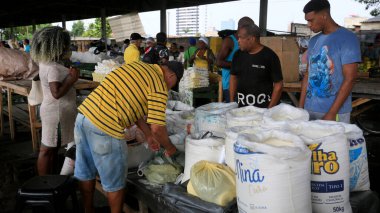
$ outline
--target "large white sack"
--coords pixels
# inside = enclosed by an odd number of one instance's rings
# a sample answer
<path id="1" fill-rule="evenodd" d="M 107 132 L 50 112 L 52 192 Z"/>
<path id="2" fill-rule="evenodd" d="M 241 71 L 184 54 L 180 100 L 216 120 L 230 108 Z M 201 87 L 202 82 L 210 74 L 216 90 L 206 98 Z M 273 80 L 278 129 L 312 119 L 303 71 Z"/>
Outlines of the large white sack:
<path id="1" fill-rule="evenodd" d="M 281 104 L 271 108 L 264 112 L 263 121 L 263 126 L 265 126 L 265 128 L 272 129 L 281 129 L 285 128 L 285 127 L 289 121 L 308 121 L 309 119 L 309 115 L 307 111 L 303 109 L 292 106 L 288 104 L 281 103 Z"/>
<path id="2" fill-rule="evenodd" d="M 349 151 L 350 159 L 350 191 L 363 191 L 370 190 L 370 184 L 368 168 L 368 162 L 367 155 L 366 142 L 361 129 L 355 125 L 351 124 L 344 124 L 345 130 L 346 135 L 350 145 Z"/>
<path id="3" fill-rule="evenodd" d="M 350 191 L 363 191 L 370 190 L 370 184 L 368 168 L 368 162 L 367 155 L 366 142 L 364 137 L 363 132 L 360 128 L 353 124 L 339 123 L 344 126 L 347 139 L 350 146 L 349 150 L 350 162 Z M 323 121 L 319 120 L 317 121 L 322 122 L 337 123 L 334 121 Z"/>
<path id="4" fill-rule="evenodd" d="M 194 110 L 194 107 L 191 106 L 180 101 L 172 100 L 168 100 L 166 108 L 169 109 L 174 112 L 183 111 L 190 111 Z"/>
<path id="5" fill-rule="evenodd" d="M 259 133 L 263 131 L 267 131 L 267 130 L 260 127 L 244 126 L 238 126 L 227 129 L 226 133 L 225 144 L 225 161 L 228 166 L 235 172 L 235 163 L 236 165 L 235 156 L 234 145 L 237 140 L 239 134 L 247 133 L 250 134 Z"/>
<path id="6" fill-rule="evenodd" d="M 142 143 L 136 142 L 138 143 L 129 144 L 126 146 L 127 150 L 127 166 L 129 169 L 138 167 L 140 163 L 145 162 L 147 162 L 153 158 L 154 154 L 148 147 L 146 143 Z"/>
<path id="7" fill-rule="evenodd" d="M 187 132 L 189 132 L 190 127 L 193 125 L 194 121 L 194 116 L 195 112 L 193 111 L 180 111 L 180 112 L 169 110 L 171 109 L 166 109 L 166 127 L 169 135 L 173 135 L 176 134 L 181 133 L 185 130 Z"/>
<path id="8" fill-rule="evenodd" d="M 227 128 L 230 128 L 236 126 L 255 126 L 259 125 L 262 121 L 263 116 L 264 112 L 268 109 L 262 108 L 260 108 L 252 106 L 245 106 L 247 107 L 243 107 L 235 109 L 229 110 L 226 115 L 227 119 Z"/>
<path id="9" fill-rule="evenodd" d="M 224 163 L 224 156 L 225 152 L 224 148 L 224 139 L 212 137 L 201 139 L 194 138 L 190 135 L 186 136 L 185 149 L 185 162 L 184 175 L 182 180 L 182 184 L 183 183 L 190 179 L 190 175 L 191 167 L 196 163 L 202 160 L 218 163 Z"/>
<path id="10" fill-rule="evenodd" d="M 291 122 L 288 127 L 290 131 L 300 136 L 309 147 L 312 152 L 311 165 L 311 186 L 313 213 L 340 212 L 352 212 L 352 211 L 349 201 L 349 183 L 350 176 L 349 167 L 349 146 L 344 128 L 340 123 L 333 124 L 328 122 L 314 121 L 308 122 Z"/>
<path id="11" fill-rule="evenodd" d="M 225 137 L 226 123 L 227 123 L 226 116 L 227 111 L 238 107 L 238 104 L 234 102 L 230 103 L 212 103 L 208 104 L 198 107 L 195 111 L 195 119 L 194 126 L 196 132 L 205 132 L 209 131 L 213 133 L 213 135 L 220 137 Z"/>
<path id="12" fill-rule="evenodd" d="M 311 153 L 298 136 L 284 132 L 275 131 L 267 131 L 255 134 L 239 134 L 235 147 L 237 196 L 239 212 L 254 213 L 312 213 L 312 208 L 310 199 L 311 195 L 310 190 L 310 161 Z"/>

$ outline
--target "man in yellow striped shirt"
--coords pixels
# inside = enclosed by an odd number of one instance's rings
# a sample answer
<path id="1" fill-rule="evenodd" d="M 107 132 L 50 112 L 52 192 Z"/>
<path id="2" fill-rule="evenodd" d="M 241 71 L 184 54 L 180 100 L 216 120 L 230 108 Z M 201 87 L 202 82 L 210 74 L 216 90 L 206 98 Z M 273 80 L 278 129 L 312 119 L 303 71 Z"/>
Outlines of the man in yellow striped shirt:
<path id="1" fill-rule="evenodd" d="M 80 180 L 80 188 L 83 196 L 86 212 L 93 212 L 93 197 L 96 172 L 100 176 L 103 189 L 108 192 L 108 200 L 112 212 L 121 212 L 124 192 L 125 180 L 127 172 L 126 164 L 127 157 L 125 151 L 124 129 L 134 124 L 138 125 L 145 135 L 149 146 L 152 150 L 158 150 L 160 145 L 165 149 L 165 154 L 170 157 L 176 152 L 176 148 L 169 140 L 166 128 L 165 115 L 168 91 L 178 83 L 183 74 L 183 67 L 181 63 L 173 61 L 164 65 L 148 64 L 141 62 L 132 62 L 112 71 L 102 82 L 84 101 L 78 108 L 79 112 L 75 126 L 75 140 L 77 147 L 75 169 L 74 176 Z"/>

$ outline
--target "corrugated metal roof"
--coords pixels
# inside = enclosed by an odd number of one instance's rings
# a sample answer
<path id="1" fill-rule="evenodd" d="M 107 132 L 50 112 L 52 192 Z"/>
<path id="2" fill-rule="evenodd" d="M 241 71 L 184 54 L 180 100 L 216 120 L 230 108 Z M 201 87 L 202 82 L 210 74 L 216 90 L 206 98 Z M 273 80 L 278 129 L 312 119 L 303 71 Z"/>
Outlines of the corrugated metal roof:
<path id="1" fill-rule="evenodd" d="M 369 23 L 380 22 L 380 16 L 377 16 L 366 20 L 360 23 Z"/>

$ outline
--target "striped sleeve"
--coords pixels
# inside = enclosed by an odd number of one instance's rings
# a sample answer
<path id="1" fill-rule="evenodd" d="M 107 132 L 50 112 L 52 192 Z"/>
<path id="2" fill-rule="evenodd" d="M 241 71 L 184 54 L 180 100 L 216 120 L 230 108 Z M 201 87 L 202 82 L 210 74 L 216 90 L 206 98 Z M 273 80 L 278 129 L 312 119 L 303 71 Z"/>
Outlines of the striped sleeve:
<path id="1" fill-rule="evenodd" d="M 149 124 L 153 124 L 162 125 L 162 126 L 166 125 L 166 113 L 165 115 L 166 105 L 168 97 L 166 92 L 155 92 L 148 95 L 148 106 L 147 123 Z"/>

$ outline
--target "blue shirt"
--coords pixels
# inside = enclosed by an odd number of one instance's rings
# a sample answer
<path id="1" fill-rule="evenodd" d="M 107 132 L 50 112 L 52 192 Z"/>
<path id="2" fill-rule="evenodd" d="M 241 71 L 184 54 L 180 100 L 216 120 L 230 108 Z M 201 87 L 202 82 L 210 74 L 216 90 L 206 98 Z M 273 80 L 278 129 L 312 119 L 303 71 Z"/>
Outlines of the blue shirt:
<path id="1" fill-rule="evenodd" d="M 224 68 L 222 68 L 222 80 L 223 90 L 228 90 L 229 88 L 230 73 L 230 69 Z M 232 39 L 233 43 L 234 44 L 233 49 L 227 57 L 226 60 L 227 62 L 231 62 L 234 54 L 239 48 L 238 42 L 235 36 L 233 35 L 228 36 Z"/>
<path id="2" fill-rule="evenodd" d="M 24 47 L 24 51 L 28 53 L 30 52 L 30 45 L 25 45 Z"/>
<path id="3" fill-rule="evenodd" d="M 313 37 L 309 42 L 308 57 L 309 73 L 307 90 L 305 104 L 305 109 L 309 111 L 324 113 L 328 112 L 336 98 L 344 80 L 343 73 L 343 65 L 348 64 L 361 62 L 361 56 L 359 40 L 354 33 L 342 27 L 340 27 L 334 32 L 327 35 L 320 33 Z M 338 112 L 339 114 L 348 113 L 352 111 L 351 100 L 351 93 Z"/>

